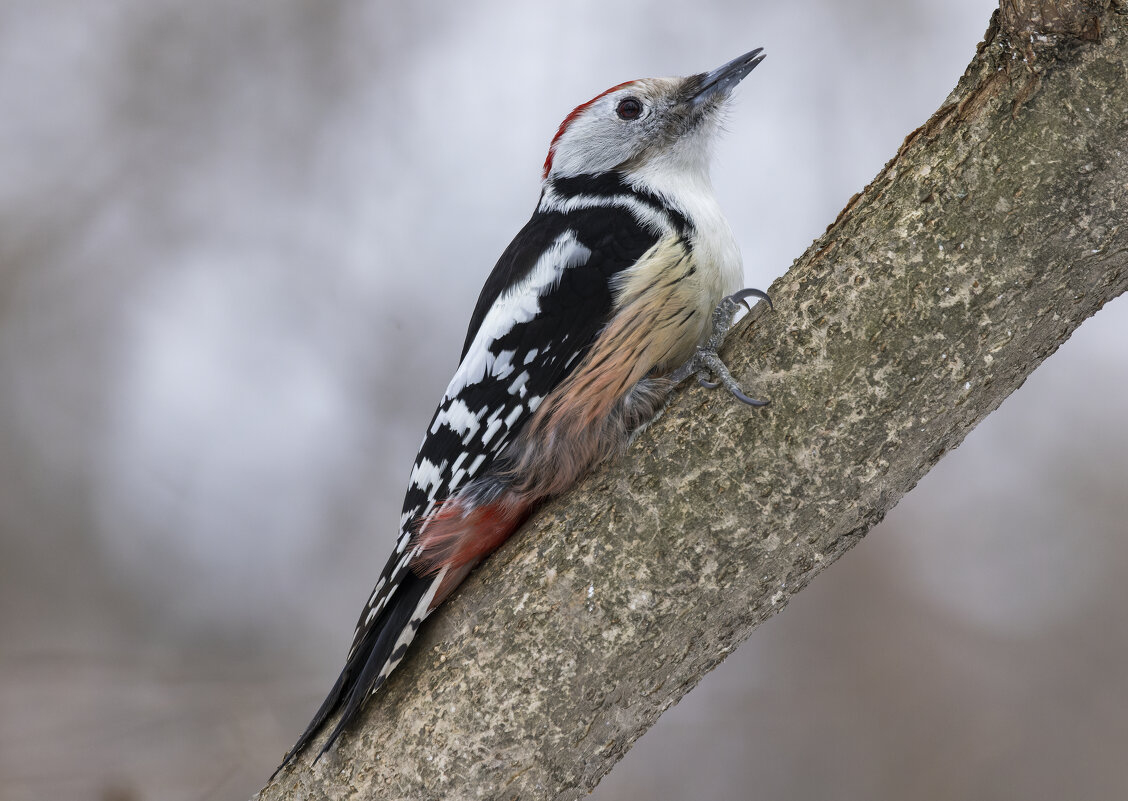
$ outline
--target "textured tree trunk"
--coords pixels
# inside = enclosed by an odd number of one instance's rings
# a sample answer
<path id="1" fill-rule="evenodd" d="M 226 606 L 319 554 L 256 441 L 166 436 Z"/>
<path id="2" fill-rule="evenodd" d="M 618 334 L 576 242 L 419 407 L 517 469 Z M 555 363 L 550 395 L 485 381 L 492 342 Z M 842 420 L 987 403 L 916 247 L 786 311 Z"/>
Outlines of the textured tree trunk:
<path id="1" fill-rule="evenodd" d="M 577 490 L 544 509 L 473 577 L 432 622 L 359 725 L 312 768 L 306 759 L 278 776 L 259 798 L 572 799 L 584 796 L 661 714 L 816 575 L 858 541 L 929 469 L 1005 398 L 1088 317 L 1128 286 L 1128 10 L 1124 2 L 1003 2 L 967 71 L 945 104 L 906 140 L 889 164 L 771 289 L 777 311 L 756 313 L 729 341 L 727 359 L 750 394 L 773 400 L 765 411 L 750 410 L 721 391 L 685 390 L 617 463 L 598 471 Z"/>

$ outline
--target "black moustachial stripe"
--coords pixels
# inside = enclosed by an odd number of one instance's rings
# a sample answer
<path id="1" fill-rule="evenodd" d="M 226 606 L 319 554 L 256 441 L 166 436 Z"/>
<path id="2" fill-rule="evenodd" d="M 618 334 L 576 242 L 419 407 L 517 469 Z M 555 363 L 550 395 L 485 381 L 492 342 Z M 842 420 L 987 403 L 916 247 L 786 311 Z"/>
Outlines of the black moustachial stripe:
<path id="1" fill-rule="evenodd" d="M 600 174 L 588 174 L 554 179 L 551 185 L 557 195 L 563 197 L 573 197 L 581 195 L 609 197 L 628 196 L 644 204 L 657 213 L 665 216 L 679 235 L 686 236 L 693 230 L 692 224 L 682 212 L 653 192 L 632 185 L 626 181 L 621 173 L 611 172 Z"/>

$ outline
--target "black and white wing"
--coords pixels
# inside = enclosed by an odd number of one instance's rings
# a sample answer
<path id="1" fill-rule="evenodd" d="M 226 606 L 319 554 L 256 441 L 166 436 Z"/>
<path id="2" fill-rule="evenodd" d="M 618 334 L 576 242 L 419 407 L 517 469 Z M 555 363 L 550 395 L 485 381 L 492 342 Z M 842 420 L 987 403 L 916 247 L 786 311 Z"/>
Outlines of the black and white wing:
<path id="1" fill-rule="evenodd" d="M 619 183 L 609 196 L 606 186 L 574 187 L 567 195 L 555 195 L 547 188 L 537 212 L 506 249 L 483 287 L 470 324 L 459 365 L 429 425 L 415 460 L 403 506 L 397 543 L 359 619 L 345 667 L 315 717 L 282 764 L 303 748 L 335 711 L 343 706 L 341 719 L 322 749 L 322 754 L 356 714 L 366 697 L 380 686 L 402 658 L 423 619 L 429 614 L 443 574 L 425 576 L 418 568 L 419 547 L 412 542 L 419 523 L 470 482 L 484 477 L 543 400 L 581 360 L 612 314 L 614 276 L 631 266 L 663 237 L 678 229 L 655 198 L 638 196 Z"/>

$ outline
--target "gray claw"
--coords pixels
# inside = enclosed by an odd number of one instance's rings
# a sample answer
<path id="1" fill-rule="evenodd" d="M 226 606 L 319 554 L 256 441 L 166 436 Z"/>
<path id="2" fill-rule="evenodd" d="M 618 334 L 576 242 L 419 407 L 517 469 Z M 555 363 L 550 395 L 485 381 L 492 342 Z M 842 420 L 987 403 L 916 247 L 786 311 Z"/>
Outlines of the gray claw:
<path id="1" fill-rule="evenodd" d="M 770 297 L 766 292 L 757 289 L 749 288 L 745 288 L 727 297 L 735 301 L 742 302 L 745 307 L 751 310 L 751 306 L 747 302 L 747 297 L 754 297 L 759 298 L 767 302 L 770 309 L 774 310 L 774 306 Z"/>
<path id="2" fill-rule="evenodd" d="M 738 382 L 732 377 L 727 367 L 715 351 L 703 353 L 703 349 L 699 349 L 698 354 L 709 369 L 718 380 L 717 384 L 723 384 L 732 395 L 742 402 L 754 407 L 767 406 L 769 402 L 752 398 L 744 393 Z"/>
<path id="3" fill-rule="evenodd" d="M 770 400 L 760 400 L 751 398 L 738 389 L 729 388 L 733 395 L 740 401 L 748 405 L 755 407 L 762 407 L 770 404 Z"/>
<path id="4" fill-rule="evenodd" d="M 717 353 L 731 327 L 738 308 L 742 305 L 751 310 L 746 298 L 754 297 L 765 300 L 771 308 L 775 309 L 768 294 L 760 290 L 748 288 L 724 297 L 713 312 L 713 331 L 706 343 L 700 346 L 690 360 L 671 375 L 676 384 L 695 374 L 700 385 L 708 389 L 714 389 L 722 385 L 741 402 L 754 407 L 768 406 L 769 401 L 755 399 L 745 394 Z M 709 375 L 714 376 L 717 380 L 709 380 Z"/>

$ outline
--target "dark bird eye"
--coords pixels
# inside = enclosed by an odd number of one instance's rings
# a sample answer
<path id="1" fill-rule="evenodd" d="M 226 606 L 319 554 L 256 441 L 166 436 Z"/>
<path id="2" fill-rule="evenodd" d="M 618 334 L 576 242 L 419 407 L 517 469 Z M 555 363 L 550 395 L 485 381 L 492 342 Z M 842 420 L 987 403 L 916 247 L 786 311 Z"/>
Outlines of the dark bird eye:
<path id="1" fill-rule="evenodd" d="M 643 109 L 642 104 L 639 100 L 633 97 L 627 97 L 620 101 L 616 108 L 616 112 L 619 117 L 624 120 L 633 120 L 638 118 L 641 114 Z"/>

